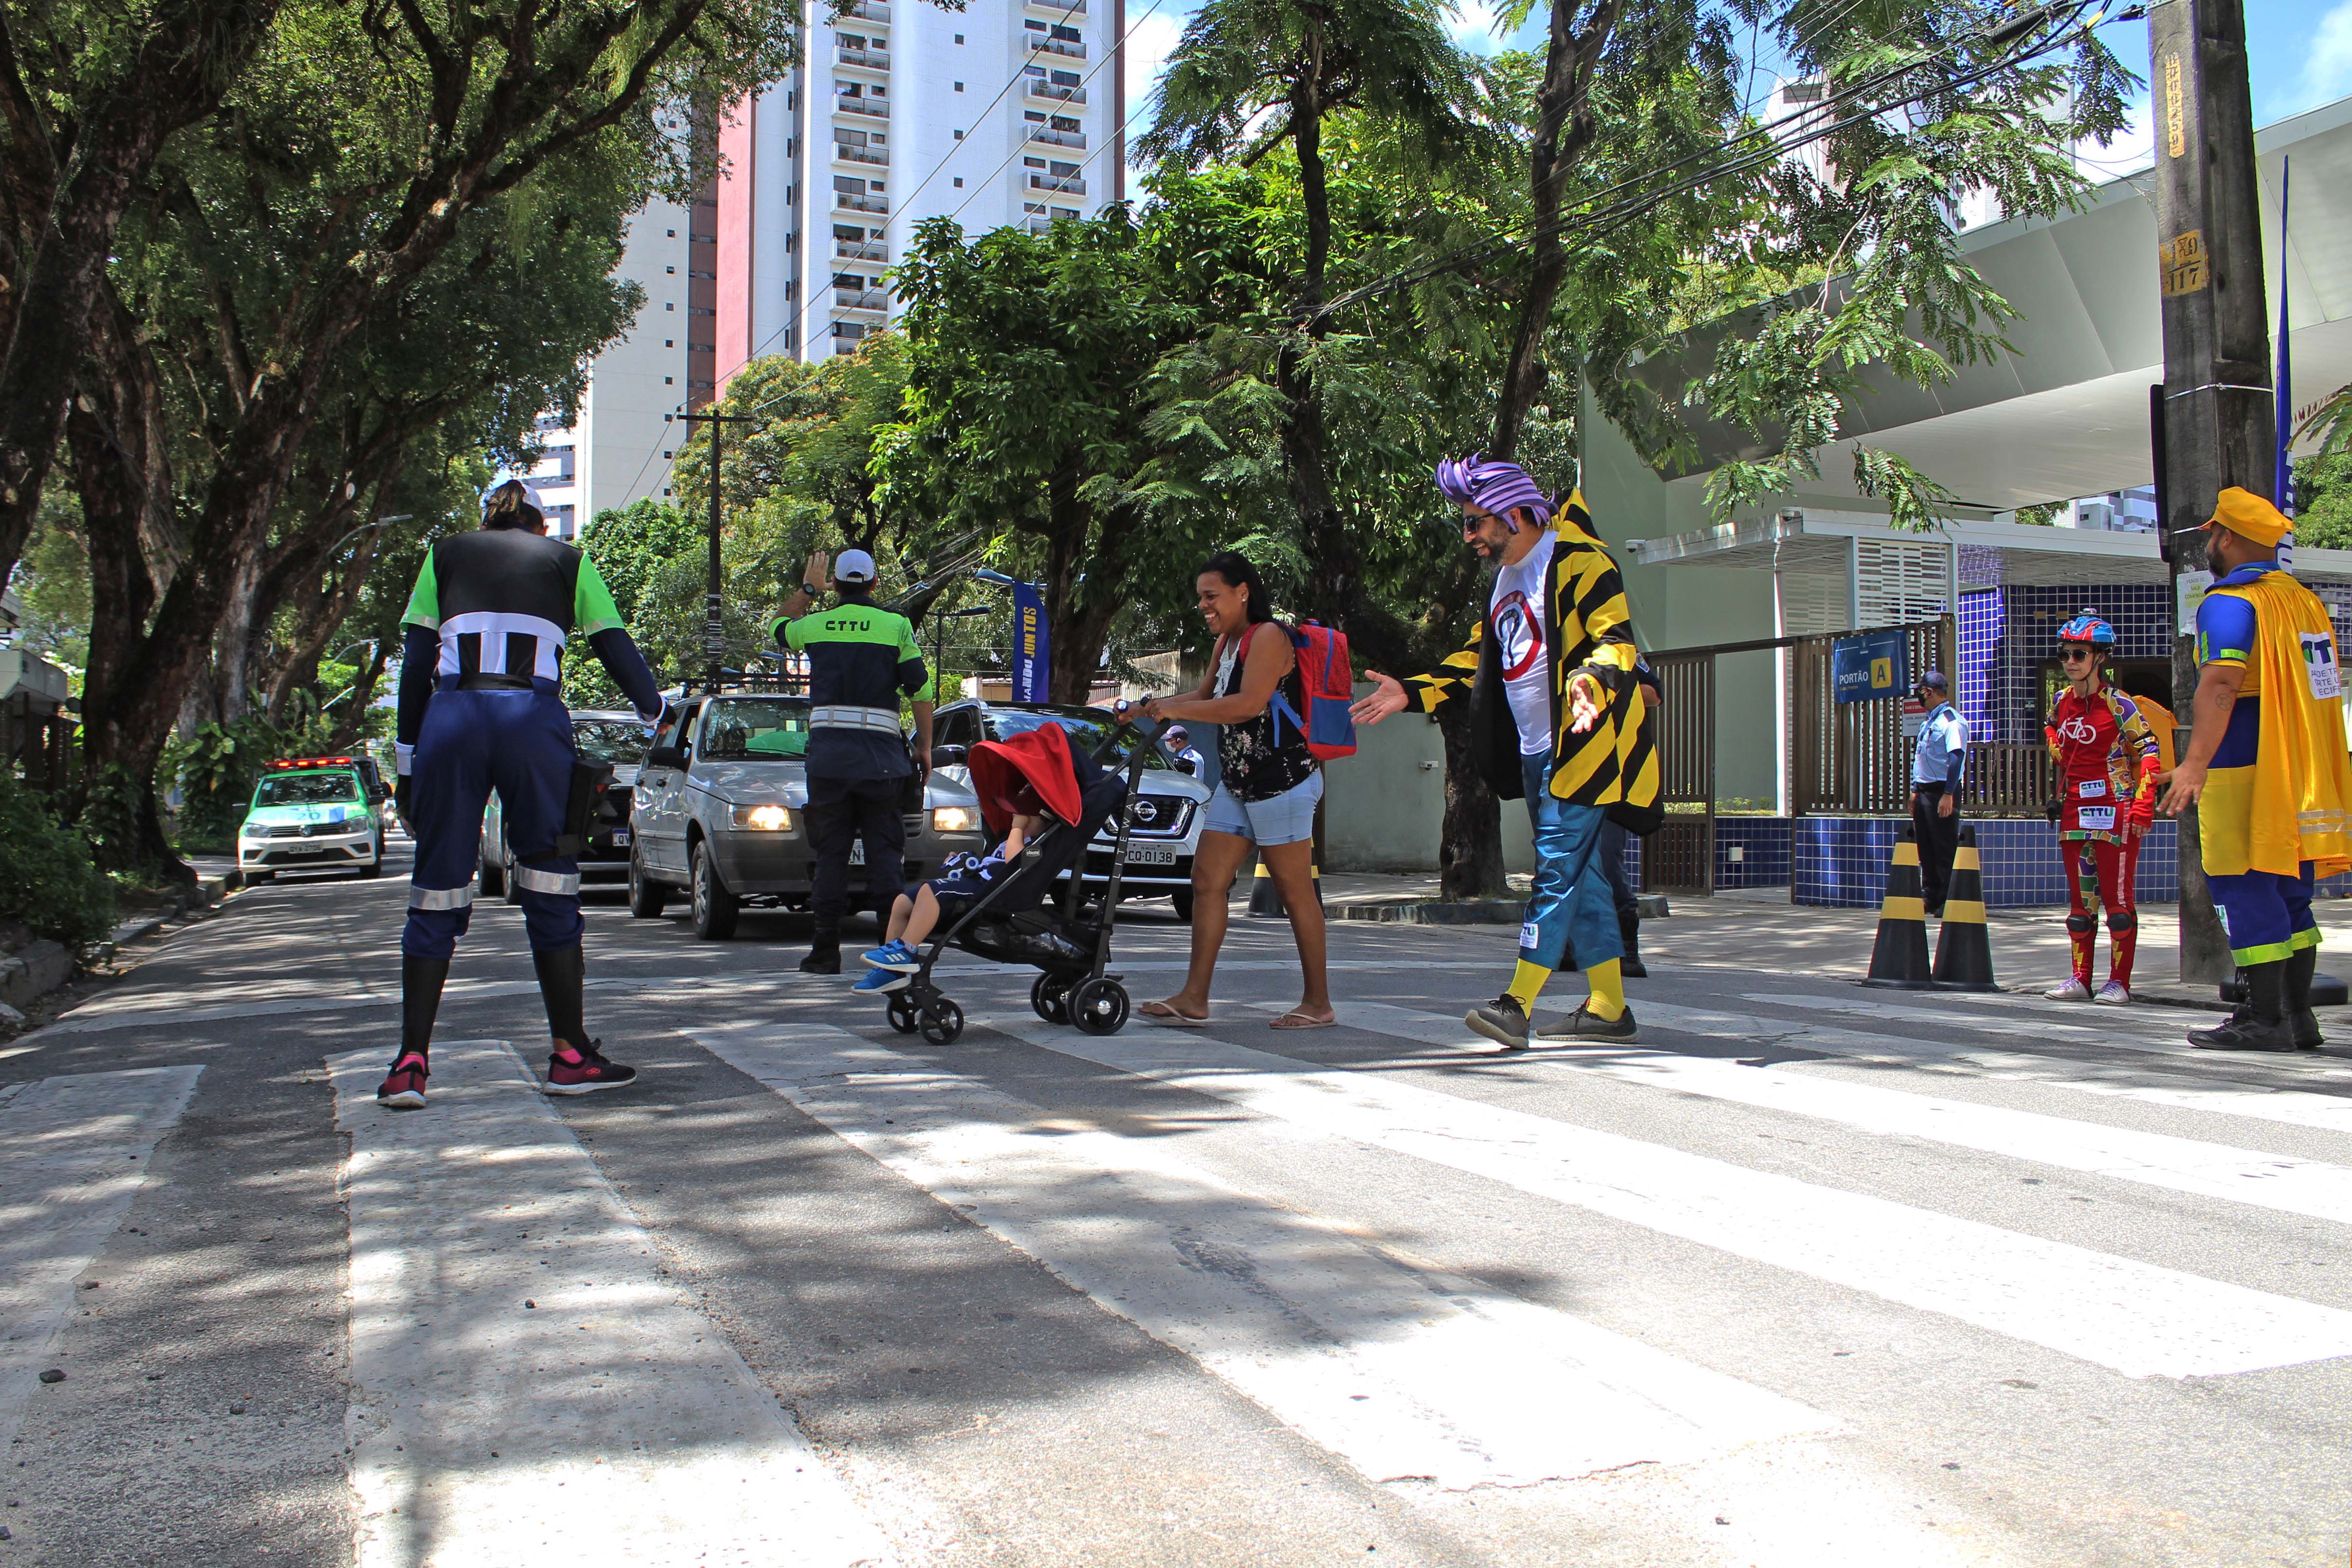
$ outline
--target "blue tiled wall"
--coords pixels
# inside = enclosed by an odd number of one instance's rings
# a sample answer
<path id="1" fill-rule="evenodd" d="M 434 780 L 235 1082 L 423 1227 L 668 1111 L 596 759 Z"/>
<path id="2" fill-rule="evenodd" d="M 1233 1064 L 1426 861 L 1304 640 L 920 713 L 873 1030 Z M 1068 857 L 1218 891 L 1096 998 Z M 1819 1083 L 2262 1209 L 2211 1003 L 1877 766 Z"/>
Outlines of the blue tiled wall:
<path id="1" fill-rule="evenodd" d="M 1805 817 L 1792 823 L 1794 903 L 1837 907 L 1875 907 L 1884 898 L 1886 871 L 1899 830 L 1908 826 L 1907 818 Z M 1991 819 L 1968 824 L 1976 830 L 1989 907 L 2009 909 L 2064 905 L 2067 894 L 2054 826 L 2040 820 Z M 2142 845 L 2137 881 L 2137 897 L 2145 902 L 2173 902 L 2179 898 L 2176 824 L 2158 820 Z"/>
<path id="2" fill-rule="evenodd" d="M 1718 889 L 1789 885 L 1790 878 L 1790 820 L 1784 817 L 1718 817 L 1716 824 L 1715 856 L 1716 886 Z M 1735 847 L 1741 852 L 1736 861 L 1732 856 Z"/>

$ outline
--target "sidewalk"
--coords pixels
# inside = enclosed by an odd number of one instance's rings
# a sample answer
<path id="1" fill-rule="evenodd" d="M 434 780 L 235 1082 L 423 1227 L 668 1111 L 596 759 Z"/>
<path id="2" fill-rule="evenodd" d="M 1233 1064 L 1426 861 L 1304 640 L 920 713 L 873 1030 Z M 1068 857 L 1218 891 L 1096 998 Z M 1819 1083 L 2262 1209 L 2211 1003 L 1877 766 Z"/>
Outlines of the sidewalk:
<path id="1" fill-rule="evenodd" d="M 1877 910 L 1790 905 L 1785 888 L 1735 890 L 1710 896 L 1673 895 L 1670 918 L 1643 921 L 1641 936 L 1643 956 L 1653 964 L 1741 968 L 1852 981 L 1866 971 L 1876 929 Z M 1992 912 L 1988 919 L 1997 979 L 2004 990 L 2036 994 L 2063 976 L 2070 958 L 2061 909 Z M 2170 904 L 2142 904 L 2134 990 L 2141 1001 L 2220 1008 L 2212 990 L 2179 984 L 2177 907 Z M 1324 878 L 1326 905 L 1400 897 L 1436 897 L 1438 877 L 1348 874 Z M 2320 900 L 2314 910 L 2326 939 L 2320 971 L 2352 977 L 2352 900 Z M 2095 975 L 2105 974 L 2109 940 L 2102 924 Z M 1510 927 L 1467 927 L 1509 940 L 1517 934 Z M 1514 878 L 1515 890 L 1524 889 L 1526 878 Z"/>

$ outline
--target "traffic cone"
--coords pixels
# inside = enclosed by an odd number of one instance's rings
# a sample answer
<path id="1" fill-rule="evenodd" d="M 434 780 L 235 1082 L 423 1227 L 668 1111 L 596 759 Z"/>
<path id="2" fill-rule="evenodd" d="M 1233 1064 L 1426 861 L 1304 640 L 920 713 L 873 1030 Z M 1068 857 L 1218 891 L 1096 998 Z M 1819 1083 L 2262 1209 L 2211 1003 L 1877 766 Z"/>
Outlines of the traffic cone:
<path id="1" fill-rule="evenodd" d="M 1933 984 L 1926 941 L 1925 914 L 1918 853 L 1912 828 L 1904 826 L 1900 830 L 1887 876 L 1886 888 L 1868 973 L 1863 984 L 1900 989 L 1932 989 Z"/>
<path id="2" fill-rule="evenodd" d="M 1253 889 L 1246 913 L 1250 919 L 1287 918 L 1286 906 L 1262 858 L 1256 861 L 1253 880 Z M 1313 865 L 1311 869 L 1318 907 L 1321 903 L 1319 879 L 1319 865 Z"/>
<path id="3" fill-rule="evenodd" d="M 1997 992 L 1986 920 L 1980 858 L 1973 827 L 1961 827 L 1937 940 L 1934 975 L 1937 989 L 1979 992 Z"/>

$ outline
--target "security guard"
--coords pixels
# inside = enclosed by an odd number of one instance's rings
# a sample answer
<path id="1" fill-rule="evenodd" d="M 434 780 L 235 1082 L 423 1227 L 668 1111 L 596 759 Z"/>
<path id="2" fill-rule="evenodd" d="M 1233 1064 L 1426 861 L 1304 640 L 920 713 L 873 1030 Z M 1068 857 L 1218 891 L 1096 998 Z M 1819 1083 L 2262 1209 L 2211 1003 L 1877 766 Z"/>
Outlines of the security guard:
<path id="1" fill-rule="evenodd" d="M 933 688 L 908 618 L 871 604 L 877 565 L 867 551 L 843 551 L 832 573 L 840 600 L 832 611 L 808 613 L 824 590 L 827 558 L 822 551 L 810 556 L 801 589 L 785 604 L 773 629 L 781 647 L 807 655 L 812 707 L 806 759 L 808 836 L 816 858 L 813 902 L 815 924 L 811 951 L 798 967 L 807 973 L 839 973 L 839 921 L 848 910 L 847 879 L 853 840 L 863 839 L 868 900 L 884 919 L 903 888 L 903 800 L 911 776 L 919 791 L 928 776 L 932 741 Z M 900 693 L 911 697 L 916 721 L 916 750 L 910 758 L 899 720 Z"/>
<path id="2" fill-rule="evenodd" d="M 396 736 L 396 806 L 417 843 L 409 912 L 402 942 L 403 1037 L 398 1055 L 377 1096 L 381 1105 L 408 1110 L 424 1106 L 431 1032 L 455 947 L 468 925 L 483 815 L 489 790 L 499 792 L 534 964 L 552 1037 L 547 1092 L 570 1096 L 625 1086 L 635 1072 L 602 1056 L 583 1026 L 584 955 L 576 861 L 560 853 L 576 758 L 570 713 L 557 693 L 567 639 L 581 633 L 643 718 L 657 722 L 665 703 L 593 563 L 574 547 L 545 537 L 546 510 L 535 491 L 511 479 L 488 492 L 481 531 L 438 541 L 430 551 L 406 608 Z"/>

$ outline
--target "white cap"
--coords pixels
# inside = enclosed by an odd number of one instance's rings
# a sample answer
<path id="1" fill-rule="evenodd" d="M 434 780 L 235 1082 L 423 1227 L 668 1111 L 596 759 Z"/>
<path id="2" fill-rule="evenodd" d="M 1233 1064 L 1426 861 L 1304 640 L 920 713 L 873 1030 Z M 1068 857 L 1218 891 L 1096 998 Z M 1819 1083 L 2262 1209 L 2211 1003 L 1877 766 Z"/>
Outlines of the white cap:
<path id="1" fill-rule="evenodd" d="M 841 552 L 834 563 L 833 576 L 837 583 L 869 584 L 877 579 L 877 565 L 870 553 L 863 550 L 850 549 Z"/>

